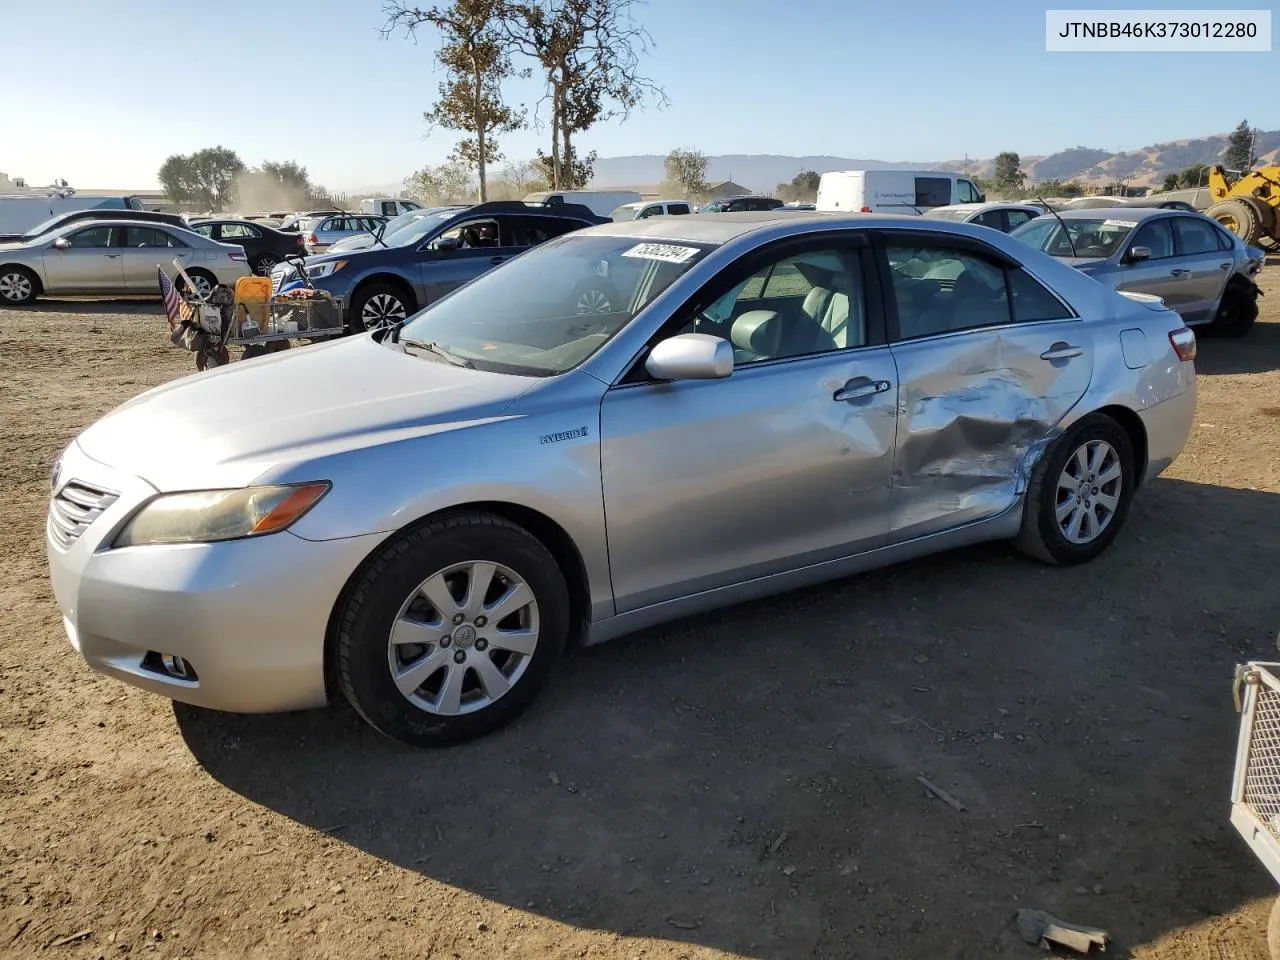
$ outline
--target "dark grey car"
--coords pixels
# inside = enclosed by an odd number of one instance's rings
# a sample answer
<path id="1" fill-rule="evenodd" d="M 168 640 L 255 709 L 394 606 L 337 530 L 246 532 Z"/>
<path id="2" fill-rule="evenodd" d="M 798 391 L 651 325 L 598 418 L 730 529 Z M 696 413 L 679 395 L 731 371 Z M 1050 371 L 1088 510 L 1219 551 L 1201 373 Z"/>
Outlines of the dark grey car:
<path id="1" fill-rule="evenodd" d="M 1012 237 L 1064 260 L 1096 280 L 1117 290 L 1157 296 L 1181 315 L 1188 326 L 1203 326 L 1213 333 L 1228 336 L 1243 336 L 1257 317 L 1257 288 L 1253 279 L 1264 263 L 1264 251 L 1246 244 L 1202 214 L 1159 208 L 1077 208 L 1040 216 L 1011 232 Z"/>

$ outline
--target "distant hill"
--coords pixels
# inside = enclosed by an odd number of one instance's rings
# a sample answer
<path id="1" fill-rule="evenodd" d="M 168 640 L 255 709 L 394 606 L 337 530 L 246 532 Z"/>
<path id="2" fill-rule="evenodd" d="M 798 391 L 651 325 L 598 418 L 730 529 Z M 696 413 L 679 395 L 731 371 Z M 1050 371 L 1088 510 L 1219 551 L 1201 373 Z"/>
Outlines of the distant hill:
<path id="1" fill-rule="evenodd" d="M 1023 169 L 1033 182 L 1053 179 L 1099 185 L 1126 178 L 1133 186 L 1158 186 L 1165 176 L 1195 164 L 1220 162 L 1227 143 L 1227 133 L 1192 139 L 1176 140 L 1118 153 L 1080 145 L 1048 155 L 1021 155 Z M 939 161 L 888 161 L 837 157 L 828 155 L 802 156 L 739 154 L 708 156 L 707 179 L 712 182 L 731 180 L 760 192 L 772 192 L 778 184 L 792 180 L 802 169 L 823 173 L 835 170 L 864 169 L 927 169 L 950 170 L 978 177 L 990 177 L 995 167 L 993 158 Z M 663 155 L 650 154 L 598 158 L 591 187 L 602 188 L 659 184 L 665 176 Z M 1256 149 L 1261 163 L 1280 164 L 1280 130 L 1259 132 Z M 347 191 L 351 196 L 397 195 L 399 184 L 360 188 Z"/>

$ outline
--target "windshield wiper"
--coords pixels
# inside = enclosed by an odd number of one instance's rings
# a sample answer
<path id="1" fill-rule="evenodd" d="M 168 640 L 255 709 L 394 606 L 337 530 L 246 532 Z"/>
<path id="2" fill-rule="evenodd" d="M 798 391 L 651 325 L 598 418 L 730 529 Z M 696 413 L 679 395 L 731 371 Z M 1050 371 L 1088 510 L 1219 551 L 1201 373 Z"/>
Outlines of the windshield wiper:
<path id="1" fill-rule="evenodd" d="M 453 365 L 466 368 L 474 368 L 472 361 L 453 354 L 441 347 L 435 341 L 426 341 L 414 338 L 397 338 L 397 342 L 401 343 L 407 348 L 415 348 L 424 350 L 436 356 Z"/>

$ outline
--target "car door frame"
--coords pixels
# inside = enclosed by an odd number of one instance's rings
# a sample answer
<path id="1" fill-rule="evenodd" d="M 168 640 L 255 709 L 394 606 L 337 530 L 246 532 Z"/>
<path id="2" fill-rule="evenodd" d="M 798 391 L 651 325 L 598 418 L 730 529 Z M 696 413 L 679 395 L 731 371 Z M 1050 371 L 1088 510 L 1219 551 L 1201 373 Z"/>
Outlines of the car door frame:
<path id="1" fill-rule="evenodd" d="M 96 286 L 91 283 L 48 283 L 47 290 L 50 294 L 91 294 L 96 292 L 111 295 L 123 293 L 125 288 L 124 252 L 120 242 L 124 228 L 94 220 L 81 222 L 77 228 L 59 236 L 70 242 L 71 238 L 89 230 L 104 229 L 108 231 L 109 244 L 104 247 L 71 247 L 71 251 L 82 250 L 113 251 L 101 253 L 101 257 L 118 267 L 118 278 L 114 284 Z M 56 257 L 66 257 L 70 251 L 57 249 L 52 246 L 57 237 L 47 242 L 44 254 L 46 282 L 50 275 L 50 259 L 57 263 Z M 106 276 L 108 264 L 103 263 L 99 272 L 99 276 Z"/>
<path id="2" fill-rule="evenodd" d="M 844 416 L 863 421 L 862 439 L 869 445 L 872 438 L 883 441 L 884 475 L 883 529 L 873 535 L 830 543 L 812 553 L 772 558 L 755 566 L 710 573 L 691 582 L 644 589 L 632 587 L 618 564 L 619 529 L 607 533 L 612 543 L 610 564 L 618 613 L 629 614 L 659 603 L 683 602 L 706 590 L 742 589 L 751 582 L 867 553 L 886 545 L 888 533 L 889 481 L 893 466 L 897 414 L 896 372 L 886 337 L 885 319 L 879 282 L 866 230 L 837 229 L 781 238 L 747 252 L 720 270 L 665 314 L 601 396 L 600 428 L 602 489 L 609 515 L 609 430 L 605 407 L 624 390 L 664 391 L 668 395 L 768 377 L 771 371 L 797 372 L 843 360 L 856 372 L 860 355 L 868 371 L 881 370 L 895 381 L 868 399 L 867 405 L 850 406 Z M 643 366 L 654 345 L 680 331 L 698 308 L 711 304 L 757 273 L 787 256 L 839 247 L 861 274 L 866 318 L 866 344 L 757 361 L 739 366 L 724 380 L 663 382 L 652 380 Z M 852 374 L 842 383 L 831 381 L 833 405 L 841 387 L 861 378 Z M 848 514 L 833 516 L 831 521 L 852 526 L 854 506 Z M 877 507 L 859 496 L 848 498 L 859 507 Z M 852 437 L 842 453 L 853 453 Z"/>
<path id="3" fill-rule="evenodd" d="M 1187 301 L 1187 309 L 1183 316 L 1185 322 L 1198 324 L 1211 322 L 1233 270 L 1235 260 L 1234 251 L 1222 250 L 1218 235 L 1212 223 L 1204 217 L 1173 210 L 1170 220 L 1175 248 L 1180 258 L 1187 258 L 1182 268 L 1190 271 L 1185 280 L 1191 289 Z M 1186 254 L 1181 253 L 1182 242 L 1177 223 L 1184 221 L 1197 223 L 1210 233 L 1214 242 L 1214 248 L 1202 253 Z M 1221 266 L 1225 258 L 1226 266 Z"/>
<path id="4" fill-rule="evenodd" d="M 1071 303 L 1014 257 L 979 238 L 943 230 L 877 227 L 869 230 L 882 290 L 888 343 L 898 362 L 899 419 L 893 479 L 894 493 L 893 514 L 895 522 L 903 512 L 904 492 L 919 489 L 919 477 L 906 475 L 912 450 L 906 447 L 913 426 L 909 368 L 904 370 L 910 345 L 957 341 L 968 338 L 985 351 L 985 340 L 991 340 L 994 351 L 986 362 L 996 364 L 1001 358 L 1001 335 L 1015 341 L 1042 335 L 1044 350 L 1033 360 L 1022 350 L 1018 356 L 1032 364 L 1038 362 L 1059 368 L 1079 361 L 1073 356 L 1053 360 L 1045 355 L 1055 348 L 1080 349 L 1088 365 L 1089 375 L 1075 400 L 1062 411 L 1064 417 L 1087 390 L 1097 354 L 1080 314 Z M 898 304 L 885 247 L 891 242 L 925 244 L 932 242 L 993 262 L 1005 272 L 1009 316 L 1004 322 L 902 338 Z M 980 506 L 956 523 L 891 526 L 889 543 L 892 547 L 922 537 L 945 535 L 961 527 L 975 525 L 1000 517 L 1018 503 L 1026 477 L 1024 456 L 1038 444 L 1046 443 L 1061 417 L 1045 428 L 1047 434 L 1029 441 L 1024 451 L 1016 451 L 1007 464 L 1008 473 L 995 479 L 993 484 L 1005 484 L 1005 490 L 992 493 L 1003 498 L 994 507 Z M 1007 274 L 1013 270 L 1021 270 L 1059 303 L 1068 316 L 1044 320 L 1016 320 L 1013 292 Z M 989 465 L 989 457 L 980 458 Z"/>

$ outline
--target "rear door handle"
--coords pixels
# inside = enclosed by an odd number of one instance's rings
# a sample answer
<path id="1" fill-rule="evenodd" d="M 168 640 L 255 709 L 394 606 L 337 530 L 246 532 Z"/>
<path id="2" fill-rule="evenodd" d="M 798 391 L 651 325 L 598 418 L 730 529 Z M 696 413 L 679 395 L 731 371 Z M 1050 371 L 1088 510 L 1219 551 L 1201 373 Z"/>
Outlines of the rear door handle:
<path id="1" fill-rule="evenodd" d="M 847 381 L 845 385 L 834 393 L 833 399 L 838 402 L 850 401 L 870 397 L 888 391 L 891 387 L 891 382 L 883 380 L 874 380 L 864 377 L 858 377 Z"/>
<path id="2" fill-rule="evenodd" d="M 1171 276 L 1176 277 L 1183 277 L 1191 274 L 1193 270 L 1186 268 L 1179 268 L 1171 271 Z"/>
<path id="3" fill-rule="evenodd" d="M 118 258 L 122 255 L 120 254 L 107 254 L 106 257 L 110 259 L 114 259 Z"/>
<path id="4" fill-rule="evenodd" d="M 1064 342 L 1059 342 L 1054 344 L 1046 351 L 1039 355 L 1041 359 L 1049 361 L 1069 359 L 1080 356 L 1083 352 L 1083 348 Z"/>
<path id="5" fill-rule="evenodd" d="M 1225 271 L 1229 270 L 1231 267 L 1231 263 L 1227 262 L 1228 263 L 1222 263 L 1219 265 L 1219 269 Z"/>
<path id="6" fill-rule="evenodd" d="M 492 265 L 496 265 L 502 263 L 508 258 L 504 256 L 499 256 L 491 258 L 490 262 Z"/>

